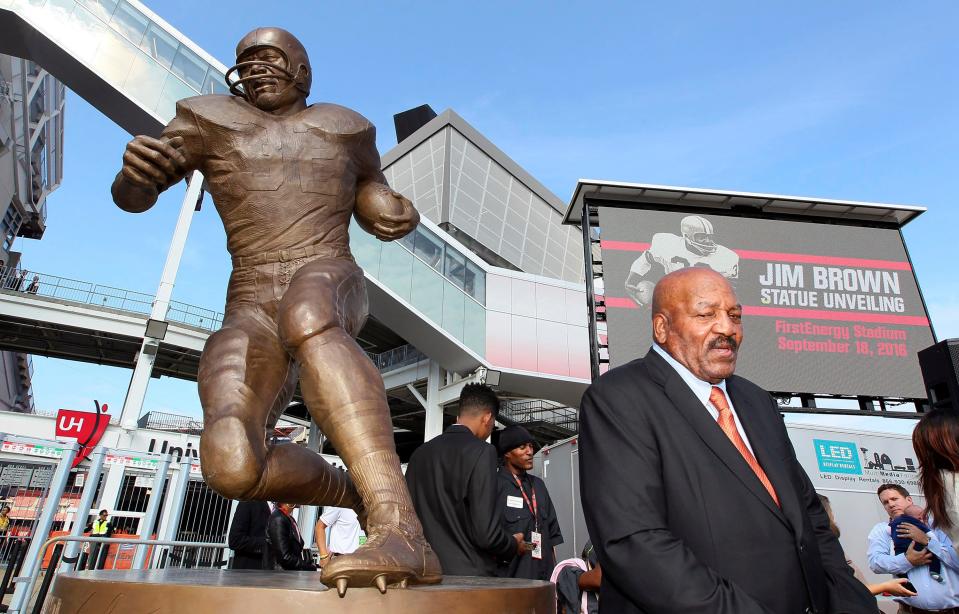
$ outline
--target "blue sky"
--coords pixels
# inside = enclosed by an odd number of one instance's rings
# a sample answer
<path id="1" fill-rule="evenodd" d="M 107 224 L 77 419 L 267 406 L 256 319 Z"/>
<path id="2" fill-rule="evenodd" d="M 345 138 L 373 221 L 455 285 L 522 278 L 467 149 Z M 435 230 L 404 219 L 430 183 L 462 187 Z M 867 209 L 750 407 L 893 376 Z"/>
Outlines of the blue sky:
<path id="1" fill-rule="evenodd" d="M 256 25 L 279 25 L 296 33 L 309 48 L 314 70 L 312 101 L 334 101 L 359 110 L 378 126 L 381 153 L 395 145 L 392 114 L 427 102 L 438 111 L 451 107 L 562 199 L 568 199 L 579 177 L 922 205 L 930 209 L 904 232 L 939 338 L 959 336 L 959 295 L 952 266 L 959 209 L 955 205 L 958 87 L 954 72 L 959 46 L 954 30 L 959 8 L 954 2 L 725 3 L 419 2 L 232 2 L 228 4 L 168 0 L 147 5 L 228 66 L 237 39 Z M 64 182 L 49 202 L 48 228 L 42 241 L 18 240 L 25 268 L 150 293 L 155 291 L 183 189 L 170 190 L 150 213 L 124 214 L 110 201 L 109 188 L 129 136 L 72 93 L 67 101 Z M 195 219 L 173 298 L 221 311 L 229 267 L 224 234 L 209 202 Z M 35 388 L 39 408 L 91 407 L 93 397 L 120 410 L 130 371 L 37 358 Z M 200 411 L 194 384 L 164 378 L 152 381 L 145 408 L 187 413 Z"/>

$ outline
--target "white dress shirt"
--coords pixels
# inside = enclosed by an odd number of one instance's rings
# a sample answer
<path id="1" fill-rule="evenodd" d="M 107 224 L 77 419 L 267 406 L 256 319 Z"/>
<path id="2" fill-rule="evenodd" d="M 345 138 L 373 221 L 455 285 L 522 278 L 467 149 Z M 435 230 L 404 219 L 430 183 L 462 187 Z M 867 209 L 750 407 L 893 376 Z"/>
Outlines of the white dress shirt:
<path id="1" fill-rule="evenodd" d="M 718 421 L 719 411 L 709 400 L 711 390 L 713 386 L 719 387 L 725 395 L 735 422 L 736 428 L 750 452 L 755 456 L 752 447 L 735 410 L 732 400 L 726 389 L 726 381 L 724 380 L 717 384 L 712 384 L 697 377 L 655 342 L 652 349 L 662 356 L 667 362 L 681 377 L 693 393 L 705 407 L 714 421 Z"/>
<path id="2" fill-rule="evenodd" d="M 870 569 L 876 574 L 905 574 L 916 589 L 917 596 L 897 600 L 913 607 L 928 610 L 946 609 L 959 606 L 959 558 L 949 538 L 940 530 L 934 527 L 926 534 L 930 539 L 926 548 L 940 559 L 943 582 L 938 582 L 932 579 L 928 565 L 913 567 L 904 554 L 894 554 L 894 548 L 889 522 L 880 522 L 869 532 L 867 558 Z"/>

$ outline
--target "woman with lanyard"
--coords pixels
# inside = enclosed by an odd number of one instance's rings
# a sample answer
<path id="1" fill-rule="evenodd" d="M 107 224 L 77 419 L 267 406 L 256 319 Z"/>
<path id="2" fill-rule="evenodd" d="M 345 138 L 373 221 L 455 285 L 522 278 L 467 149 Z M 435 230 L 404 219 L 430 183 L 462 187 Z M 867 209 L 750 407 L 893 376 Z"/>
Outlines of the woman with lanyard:
<path id="1" fill-rule="evenodd" d="M 500 431 L 497 443 L 497 448 L 503 462 L 499 470 L 498 487 L 498 502 L 503 514 L 504 529 L 511 534 L 522 533 L 531 551 L 500 565 L 499 575 L 503 577 L 524 578 L 548 581 L 555 565 L 555 546 L 564 542 L 557 518 L 545 484 L 541 479 L 528 473 L 533 468 L 534 440 L 525 428 L 515 425 Z"/>

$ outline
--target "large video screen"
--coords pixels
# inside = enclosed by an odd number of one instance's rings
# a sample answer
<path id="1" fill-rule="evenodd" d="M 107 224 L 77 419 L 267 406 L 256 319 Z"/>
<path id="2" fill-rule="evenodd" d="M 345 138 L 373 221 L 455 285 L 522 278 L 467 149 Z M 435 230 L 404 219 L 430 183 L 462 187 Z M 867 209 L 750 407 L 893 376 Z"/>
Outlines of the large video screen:
<path id="1" fill-rule="evenodd" d="M 652 342 L 650 304 L 654 283 L 668 272 L 687 267 L 710 267 L 732 281 L 743 308 L 744 337 L 736 372 L 770 391 L 917 398 L 926 398 L 916 354 L 935 342 L 901 236 L 897 230 L 835 224 L 750 218 L 721 214 L 601 207 L 599 213 L 611 368 L 646 354 Z"/>

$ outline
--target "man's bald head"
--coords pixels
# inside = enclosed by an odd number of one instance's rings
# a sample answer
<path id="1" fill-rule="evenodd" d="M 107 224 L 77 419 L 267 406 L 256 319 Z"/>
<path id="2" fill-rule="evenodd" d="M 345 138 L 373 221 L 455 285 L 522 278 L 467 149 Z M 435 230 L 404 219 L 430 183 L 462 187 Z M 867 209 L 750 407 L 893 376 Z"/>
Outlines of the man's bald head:
<path id="1" fill-rule="evenodd" d="M 654 288 L 652 303 L 652 322 L 654 340 L 698 378 L 716 384 L 734 373 L 739 346 L 743 336 L 741 320 L 742 308 L 729 281 L 717 272 L 707 268 L 694 267 L 677 270 L 663 277 Z"/>
<path id="2" fill-rule="evenodd" d="M 674 271 L 664 276 L 654 287 L 652 301 L 652 315 L 655 316 L 658 312 L 671 310 L 677 302 L 685 300 L 692 288 L 697 288 L 702 282 L 725 285 L 732 291 L 732 286 L 725 277 L 710 268 L 698 267 L 689 267 Z"/>

